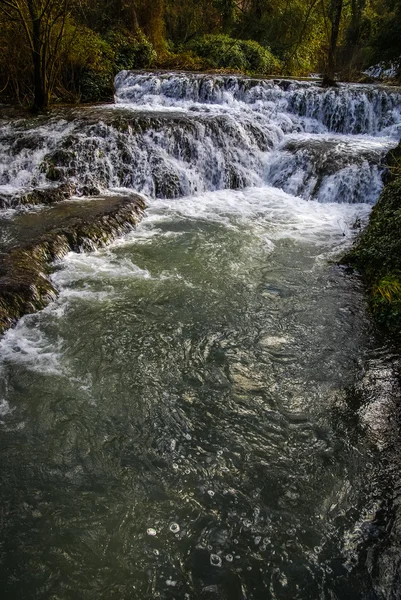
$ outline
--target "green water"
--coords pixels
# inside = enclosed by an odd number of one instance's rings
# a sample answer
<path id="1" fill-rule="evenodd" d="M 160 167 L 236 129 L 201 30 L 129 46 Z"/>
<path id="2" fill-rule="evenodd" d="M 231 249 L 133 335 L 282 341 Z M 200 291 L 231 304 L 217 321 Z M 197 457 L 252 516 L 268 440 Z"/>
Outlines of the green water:
<path id="1" fill-rule="evenodd" d="M 352 223 L 370 210 L 364 205 L 321 205 L 288 196 L 274 189 L 222 192 L 174 202 L 152 201 L 148 216 L 135 233 L 111 247 L 92 254 L 70 255 L 55 270 L 54 280 L 61 291 L 60 299 L 41 313 L 27 317 L 1 341 L 1 454 L 0 573 L 4 598 L 89 599 L 269 599 L 372 598 L 369 578 L 359 556 L 361 521 L 372 523 L 377 503 L 375 492 L 379 454 L 368 427 L 357 424 L 358 401 L 351 391 L 374 346 L 359 281 L 334 263 L 353 238 Z"/>

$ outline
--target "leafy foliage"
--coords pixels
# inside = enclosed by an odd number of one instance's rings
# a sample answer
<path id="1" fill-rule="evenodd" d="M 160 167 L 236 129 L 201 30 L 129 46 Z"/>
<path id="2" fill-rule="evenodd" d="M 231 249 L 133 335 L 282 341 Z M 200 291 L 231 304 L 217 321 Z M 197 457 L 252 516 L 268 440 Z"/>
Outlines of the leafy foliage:
<path id="1" fill-rule="evenodd" d="M 5 97 L 24 104 L 32 100 L 38 86 L 38 72 L 45 88 L 42 95 L 65 100 L 99 100 L 111 97 L 114 74 L 119 70 L 153 67 L 195 69 L 228 69 L 246 73 L 307 75 L 311 72 L 341 71 L 348 78 L 358 78 L 363 68 L 380 61 L 400 62 L 401 48 L 401 0 L 306 0 L 172 0 L 0 0 L 0 88 Z M 38 14 L 45 28 L 37 37 L 43 64 L 34 66 L 39 53 L 33 48 L 34 14 Z"/>
<path id="2" fill-rule="evenodd" d="M 385 2 L 384 6 L 388 10 L 383 10 L 373 15 L 371 24 L 372 36 L 370 43 L 370 59 L 372 62 L 389 61 L 398 61 L 401 56 L 401 0 Z"/>
<path id="3" fill-rule="evenodd" d="M 141 31 L 136 36 L 125 29 L 121 28 L 112 30 L 108 32 L 105 38 L 108 43 L 114 52 L 114 62 L 113 67 L 116 72 L 126 69 L 134 69 L 150 67 L 156 59 L 157 55 L 151 43 Z"/>
<path id="4" fill-rule="evenodd" d="M 234 39 L 224 34 L 217 35 L 208 35 L 195 39 L 187 47 L 200 57 L 204 58 L 209 66 L 213 68 L 230 68 L 245 72 L 250 72 L 264 74 L 271 74 L 277 71 L 279 67 L 279 63 L 269 50 L 261 46 L 256 42 L 252 40 L 247 41 Z"/>

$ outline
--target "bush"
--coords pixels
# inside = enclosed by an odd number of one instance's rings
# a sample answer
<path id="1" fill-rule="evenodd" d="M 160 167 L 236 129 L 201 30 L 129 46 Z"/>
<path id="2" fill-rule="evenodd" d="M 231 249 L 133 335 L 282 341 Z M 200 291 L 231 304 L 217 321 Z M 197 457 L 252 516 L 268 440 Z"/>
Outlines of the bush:
<path id="1" fill-rule="evenodd" d="M 114 52 L 112 48 L 99 34 L 84 26 L 77 26 L 73 23 L 69 23 L 64 40 L 66 57 L 63 72 L 63 78 L 65 90 L 71 93 L 77 99 L 88 102 L 113 98 L 113 76 Z"/>
<path id="2" fill-rule="evenodd" d="M 205 60 L 192 52 L 187 52 L 183 51 L 176 53 L 173 51 L 168 51 L 162 58 L 158 60 L 158 67 L 165 69 L 174 69 L 193 71 L 199 71 L 207 69 L 208 67 Z"/>
<path id="3" fill-rule="evenodd" d="M 112 100 L 114 92 L 113 77 L 111 72 L 99 72 L 89 68 L 82 70 L 76 78 L 76 85 L 82 102 L 95 102 L 105 100 Z"/>
<path id="4" fill-rule="evenodd" d="M 150 67 L 156 59 L 157 55 L 152 45 L 144 34 L 133 35 L 129 31 L 122 29 L 113 30 L 106 35 L 106 40 L 114 51 L 114 68 L 116 73 L 122 70 L 137 69 Z"/>
<path id="5" fill-rule="evenodd" d="M 66 61 L 66 76 L 65 87 L 81 100 L 85 102 L 93 102 L 112 99 L 114 91 L 114 76 L 120 71 L 126 69 L 150 67 L 156 56 L 151 44 L 143 34 L 134 35 L 123 29 L 112 30 L 103 38 L 97 33 L 85 26 L 71 26 L 66 35 L 67 56 Z"/>
<path id="6" fill-rule="evenodd" d="M 206 35 L 190 42 L 186 47 L 205 60 L 209 67 L 214 68 L 229 68 L 246 72 L 265 74 L 270 74 L 276 72 L 279 67 L 279 61 L 272 55 L 270 51 L 254 41 L 237 40 L 226 35 Z"/>

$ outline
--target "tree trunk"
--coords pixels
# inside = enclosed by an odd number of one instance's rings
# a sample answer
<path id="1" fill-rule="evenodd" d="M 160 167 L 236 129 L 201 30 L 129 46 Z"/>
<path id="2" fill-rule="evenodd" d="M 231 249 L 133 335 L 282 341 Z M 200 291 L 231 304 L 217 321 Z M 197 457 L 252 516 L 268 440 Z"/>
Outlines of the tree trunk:
<path id="1" fill-rule="evenodd" d="M 331 22 L 331 32 L 328 53 L 327 65 L 323 80 L 323 85 L 333 85 L 335 81 L 336 52 L 340 26 L 343 4 L 343 0 L 331 0 L 329 14 L 329 18 Z"/>
<path id="2" fill-rule="evenodd" d="M 36 48 L 33 52 L 34 81 L 34 105 L 33 107 L 35 111 L 40 111 L 44 109 L 48 108 L 49 102 L 49 95 L 46 84 L 43 77 L 43 72 L 40 48 Z"/>
<path id="3" fill-rule="evenodd" d="M 32 20 L 32 41 L 33 45 L 32 52 L 33 67 L 34 73 L 34 102 L 33 109 L 36 111 L 40 111 L 48 108 L 49 104 L 49 92 L 46 79 L 46 69 L 43 60 L 43 42 L 41 38 L 41 21 L 36 14 L 32 2 L 29 6 Z"/>

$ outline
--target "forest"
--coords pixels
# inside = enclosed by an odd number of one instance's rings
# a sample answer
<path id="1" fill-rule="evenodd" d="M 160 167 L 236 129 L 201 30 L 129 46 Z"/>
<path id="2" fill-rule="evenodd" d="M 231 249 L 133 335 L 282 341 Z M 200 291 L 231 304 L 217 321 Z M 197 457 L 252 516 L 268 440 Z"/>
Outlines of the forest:
<path id="1" fill-rule="evenodd" d="M 307 76 L 311 73 L 323 73 L 329 83 L 335 76 L 348 81 L 360 80 L 365 67 L 381 63 L 397 67 L 401 51 L 401 0 L 0 0 L 0 89 L 2 101 L 43 109 L 53 102 L 93 102 L 112 98 L 114 75 L 122 69 L 179 69 L 191 71 L 219 70 L 264 76 Z"/>

